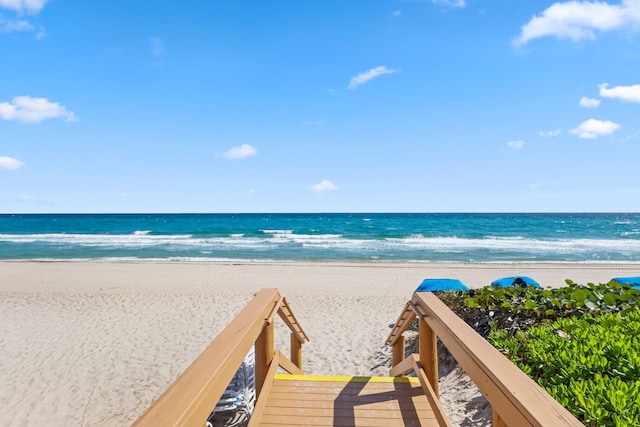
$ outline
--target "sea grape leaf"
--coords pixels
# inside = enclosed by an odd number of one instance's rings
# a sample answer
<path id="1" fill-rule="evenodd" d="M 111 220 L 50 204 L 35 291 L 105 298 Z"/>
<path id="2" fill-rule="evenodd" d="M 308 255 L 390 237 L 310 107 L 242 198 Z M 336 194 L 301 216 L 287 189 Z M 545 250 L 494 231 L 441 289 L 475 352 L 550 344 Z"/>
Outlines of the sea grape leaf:
<path id="1" fill-rule="evenodd" d="M 617 296 L 611 293 L 607 293 L 604 297 L 604 301 L 607 305 L 611 306 L 615 306 L 617 302 L 618 298 Z"/>
<path id="2" fill-rule="evenodd" d="M 582 289 L 578 289 L 573 292 L 572 297 L 575 300 L 579 302 L 581 302 L 587 299 L 588 297 L 588 293 L 586 290 Z"/>

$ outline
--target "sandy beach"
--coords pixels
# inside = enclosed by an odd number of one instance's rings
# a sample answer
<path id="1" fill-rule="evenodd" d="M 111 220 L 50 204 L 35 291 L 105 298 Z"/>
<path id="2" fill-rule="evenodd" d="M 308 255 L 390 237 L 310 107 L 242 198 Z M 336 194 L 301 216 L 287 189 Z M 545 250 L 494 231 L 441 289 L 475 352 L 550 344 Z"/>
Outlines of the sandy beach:
<path id="1" fill-rule="evenodd" d="M 43 262 L 0 262 L 0 399 L 1 405 L 0 426 L 119 426 L 131 424 L 199 354 L 259 289 L 269 287 L 280 288 L 311 340 L 303 348 L 304 371 L 311 374 L 386 375 L 387 367 L 377 366 L 387 350 L 383 344 L 392 324 L 418 284 L 426 277 L 451 277 L 460 279 L 470 287 L 481 287 L 502 276 L 525 275 L 533 277 L 544 286 L 562 286 L 567 278 L 579 283 L 610 281 L 611 277 L 640 275 L 640 264 L 524 263 L 457 264 L 453 263 L 366 263 L 152 262 Z M 276 332 L 276 347 L 287 349 L 288 335 Z"/>

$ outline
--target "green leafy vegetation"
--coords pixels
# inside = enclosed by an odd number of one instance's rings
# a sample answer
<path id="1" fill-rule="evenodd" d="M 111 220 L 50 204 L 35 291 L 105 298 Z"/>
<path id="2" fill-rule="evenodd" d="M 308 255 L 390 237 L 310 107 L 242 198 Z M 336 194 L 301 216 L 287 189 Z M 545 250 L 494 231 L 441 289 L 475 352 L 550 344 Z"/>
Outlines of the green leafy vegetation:
<path id="1" fill-rule="evenodd" d="M 526 288 L 514 287 L 507 288 L 491 287 L 469 291 L 443 292 L 439 296 L 446 304 L 532 378 L 587 426 L 640 426 L 640 307 L 640 291 L 618 283 L 579 285 L 567 280 L 567 287 L 555 289 Z"/>
<path id="2" fill-rule="evenodd" d="M 636 309 L 620 313 L 611 313 L 594 317 L 588 315 L 558 320 L 549 325 L 542 325 L 519 331 L 514 336 L 505 330 L 494 329 L 489 336 L 489 340 L 526 373 L 534 379 L 564 406 L 587 425 L 594 426 L 640 426 L 640 310 Z"/>
<path id="3" fill-rule="evenodd" d="M 470 291 L 466 295 L 462 296 L 467 307 L 472 308 L 499 309 L 507 309 L 515 313 L 526 313 L 530 316 L 542 318 L 558 318 L 596 312 L 617 312 L 634 309 L 640 298 L 640 290 L 633 289 L 630 285 L 622 285 L 613 281 L 607 284 L 596 284 L 579 285 L 567 279 L 567 286 L 554 289 L 544 289 L 531 286 L 527 287 L 514 287 L 502 288 L 493 286 Z"/>

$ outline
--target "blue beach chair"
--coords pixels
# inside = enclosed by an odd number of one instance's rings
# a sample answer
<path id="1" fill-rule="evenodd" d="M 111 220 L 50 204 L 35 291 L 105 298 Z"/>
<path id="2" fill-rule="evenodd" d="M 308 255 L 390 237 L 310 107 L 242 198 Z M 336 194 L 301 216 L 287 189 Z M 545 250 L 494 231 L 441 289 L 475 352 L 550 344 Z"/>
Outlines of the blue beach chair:
<path id="1" fill-rule="evenodd" d="M 522 287 L 532 286 L 540 288 L 541 287 L 538 282 L 531 278 L 526 276 L 515 276 L 511 277 L 507 277 L 496 280 L 491 283 L 491 285 L 503 287 L 519 286 Z"/>
<path id="2" fill-rule="evenodd" d="M 435 291 L 458 290 L 468 290 L 467 286 L 466 286 L 459 280 L 455 279 L 441 278 L 436 279 L 425 279 L 418 287 L 414 292 L 431 292 Z"/>
<path id="3" fill-rule="evenodd" d="M 633 285 L 631 286 L 636 289 L 640 289 L 640 276 L 636 277 L 629 277 L 613 278 L 612 281 L 615 281 L 621 284 Z"/>

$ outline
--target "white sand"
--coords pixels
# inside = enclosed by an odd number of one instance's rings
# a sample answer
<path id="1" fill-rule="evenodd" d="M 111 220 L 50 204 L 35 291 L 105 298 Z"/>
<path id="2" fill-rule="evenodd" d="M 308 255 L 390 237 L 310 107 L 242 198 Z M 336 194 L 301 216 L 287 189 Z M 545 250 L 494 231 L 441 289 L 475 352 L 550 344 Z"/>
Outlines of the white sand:
<path id="1" fill-rule="evenodd" d="M 133 262 L 0 262 L 0 426 L 81 425 L 119 426 L 131 424 L 199 354 L 261 287 L 277 287 L 286 298 L 312 341 L 303 347 L 304 371 L 311 374 L 386 375 L 386 367 L 375 367 L 388 351 L 383 345 L 392 324 L 417 285 L 426 277 L 455 277 L 472 287 L 482 286 L 501 276 L 529 275 L 545 286 L 561 286 L 567 277 L 579 283 L 606 282 L 613 277 L 640 275 L 640 264 L 468 264 L 428 263 L 423 264 L 351 263 L 239 263 Z M 276 346 L 288 352 L 288 336 L 276 331 Z M 451 402 L 464 412 L 465 402 Z"/>

